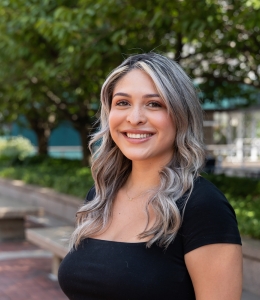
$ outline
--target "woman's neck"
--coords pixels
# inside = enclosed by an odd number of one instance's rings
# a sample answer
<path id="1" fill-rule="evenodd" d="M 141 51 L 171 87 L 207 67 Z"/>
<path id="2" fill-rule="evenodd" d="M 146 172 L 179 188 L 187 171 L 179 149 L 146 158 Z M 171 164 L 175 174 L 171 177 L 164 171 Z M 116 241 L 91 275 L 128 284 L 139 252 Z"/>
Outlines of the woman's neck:
<path id="1" fill-rule="evenodd" d="M 160 183 L 160 177 L 159 173 L 161 169 L 160 167 L 157 167 L 153 164 L 147 164 L 139 163 L 141 162 L 135 163 L 133 161 L 132 167 L 132 171 L 127 180 L 126 184 L 126 188 L 128 189 L 132 189 L 132 193 L 136 193 L 144 191 L 148 189 L 152 189 L 158 187 Z"/>

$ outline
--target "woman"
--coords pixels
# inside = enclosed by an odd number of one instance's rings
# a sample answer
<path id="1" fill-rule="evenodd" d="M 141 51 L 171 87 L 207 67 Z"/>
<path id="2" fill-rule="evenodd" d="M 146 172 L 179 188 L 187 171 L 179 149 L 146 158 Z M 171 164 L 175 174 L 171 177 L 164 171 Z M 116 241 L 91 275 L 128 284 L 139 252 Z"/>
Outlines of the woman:
<path id="1" fill-rule="evenodd" d="M 241 242 L 234 212 L 221 192 L 211 183 L 198 175 L 205 160 L 202 139 L 202 114 L 198 97 L 191 81 L 178 64 L 159 54 L 149 53 L 129 57 L 109 75 L 102 88 L 101 95 L 101 106 L 100 129 L 93 137 L 90 148 L 98 148 L 93 153 L 92 173 L 96 186 L 89 191 L 85 205 L 77 212 L 77 227 L 72 236 L 72 251 L 64 258 L 59 271 L 59 280 L 61 287 L 69 299 L 128 299 L 221 300 L 240 300 L 242 269 Z"/>

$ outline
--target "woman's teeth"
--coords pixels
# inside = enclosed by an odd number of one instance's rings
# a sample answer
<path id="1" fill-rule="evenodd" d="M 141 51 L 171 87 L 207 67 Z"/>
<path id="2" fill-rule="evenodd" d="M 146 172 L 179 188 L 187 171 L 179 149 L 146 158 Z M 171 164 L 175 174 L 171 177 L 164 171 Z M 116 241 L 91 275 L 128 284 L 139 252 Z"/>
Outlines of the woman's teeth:
<path id="1" fill-rule="evenodd" d="M 131 138 L 138 139 L 146 138 L 152 136 L 152 134 L 138 134 L 126 133 L 127 137 Z"/>

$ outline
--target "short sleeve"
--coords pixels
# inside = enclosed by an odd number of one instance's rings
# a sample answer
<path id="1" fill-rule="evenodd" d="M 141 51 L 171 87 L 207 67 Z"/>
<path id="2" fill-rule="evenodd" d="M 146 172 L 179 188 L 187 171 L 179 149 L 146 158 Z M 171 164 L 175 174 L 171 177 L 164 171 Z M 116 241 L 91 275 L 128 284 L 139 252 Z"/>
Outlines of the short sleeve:
<path id="1" fill-rule="evenodd" d="M 84 204 L 86 204 L 88 202 L 93 200 L 96 194 L 95 187 L 94 185 L 88 192 L 85 198 Z"/>
<path id="2" fill-rule="evenodd" d="M 241 244 L 241 239 L 239 234 L 235 212 L 225 197 L 212 183 L 201 177 L 200 177 L 195 181 L 193 190 L 185 208 L 183 218 L 183 222 L 180 231 L 183 241 L 184 252 L 185 254 L 199 247 L 210 244 L 223 243 Z"/>

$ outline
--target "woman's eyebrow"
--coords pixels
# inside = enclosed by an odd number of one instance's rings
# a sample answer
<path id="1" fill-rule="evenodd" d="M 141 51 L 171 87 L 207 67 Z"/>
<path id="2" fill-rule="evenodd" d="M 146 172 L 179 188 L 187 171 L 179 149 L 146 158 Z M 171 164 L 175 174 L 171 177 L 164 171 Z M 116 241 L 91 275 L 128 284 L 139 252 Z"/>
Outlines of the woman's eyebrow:
<path id="1" fill-rule="evenodd" d="M 115 94 L 114 93 L 113 98 L 116 96 L 119 96 L 130 97 L 132 96 L 126 93 L 119 92 Z M 160 99 L 160 95 L 158 94 L 147 94 L 145 95 L 141 98 L 146 98 L 159 97 Z"/>
<path id="2" fill-rule="evenodd" d="M 119 92 L 115 94 L 114 93 L 113 98 L 116 96 L 121 96 L 128 97 L 132 97 L 130 95 L 126 93 Z"/>
<path id="3" fill-rule="evenodd" d="M 160 98 L 160 95 L 158 94 L 147 94 L 143 96 L 143 98 L 147 98 L 158 97 Z"/>

